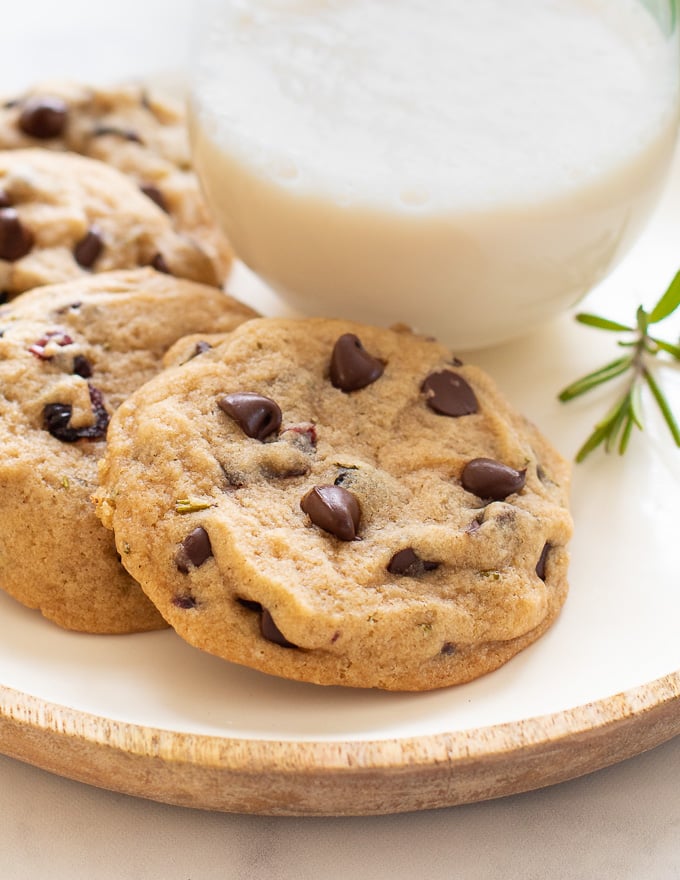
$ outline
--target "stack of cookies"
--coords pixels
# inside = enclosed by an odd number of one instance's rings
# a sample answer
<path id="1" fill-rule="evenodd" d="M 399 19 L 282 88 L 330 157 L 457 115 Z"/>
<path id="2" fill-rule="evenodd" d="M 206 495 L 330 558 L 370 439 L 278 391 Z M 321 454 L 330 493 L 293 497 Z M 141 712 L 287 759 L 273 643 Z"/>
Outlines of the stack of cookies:
<path id="1" fill-rule="evenodd" d="M 5 451 L 0 467 L 0 587 L 65 628 L 94 632 L 130 632 L 171 625 L 189 644 L 233 662 L 303 682 L 420 691 L 468 681 L 501 665 L 544 633 L 556 618 L 567 594 L 567 546 L 571 533 L 567 464 L 533 425 L 513 410 L 482 370 L 460 362 L 445 346 L 411 333 L 325 319 L 264 319 L 220 290 L 229 262 L 229 250 L 207 215 L 183 147 L 181 118 L 140 91 L 110 92 L 64 87 L 38 90 L 6 103 L 0 133 L 0 283 L 9 302 L 0 309 L 0 433 Z"/>

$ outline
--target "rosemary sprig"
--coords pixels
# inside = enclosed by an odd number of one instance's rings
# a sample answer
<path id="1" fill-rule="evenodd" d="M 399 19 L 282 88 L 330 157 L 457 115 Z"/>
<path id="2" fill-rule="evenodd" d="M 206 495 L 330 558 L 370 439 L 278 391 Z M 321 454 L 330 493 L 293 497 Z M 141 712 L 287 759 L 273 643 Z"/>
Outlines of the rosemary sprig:
<path id="1" fill-rule="evenodd" d="M 668 402 L 650 367 L 650 361 L 662 353 L 680 362 L 680 345 L 651 335 L 649 327 L 670 316 L 680 305 L 680 272 L 678 272 L 664 293 L 651 310 L 647 311 L 641 306 L 637 308 L 635 325 L 631 326 L 589 313 L 576 314 L 576 320 L 585 325 L 606 331 L 632 334 L 632 338 L 618 341 L 618 345 L 627 349 L 627 353 L 580 378 L 562 390 L 558 397 L 564 403 L 626 373 L 630 374 L 623 395 L 597 424 L 576 455 L 576 461 L 580 462 L 601 444 L 606 452 L 617 450 L 622 456 L 628 447 L 633 428 L 644 429 L 641 403 L 642 389 L 646 386 L 650 391 L 677 446 L 680 447 L 680 428 Z"/>

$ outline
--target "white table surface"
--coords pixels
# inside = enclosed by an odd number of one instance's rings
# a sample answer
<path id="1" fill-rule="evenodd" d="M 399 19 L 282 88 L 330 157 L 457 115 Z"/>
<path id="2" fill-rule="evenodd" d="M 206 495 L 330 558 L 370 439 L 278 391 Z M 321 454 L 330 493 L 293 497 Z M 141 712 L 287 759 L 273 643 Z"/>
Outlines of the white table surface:
<path id="1" fill-rule="evenodd" d="M 79 784 L 0 756 L 0 877 L 4 880 L 58 880 L 85 877 L 95 880 L 162 878 L 166 880 L 258 880 L 344 880 L 348 878 L 461 878 L 542 880 L 546 878 L 640 880 L 672 880 L 680 876 L 680 737 L 650 752 L 589 776 L 543 790 L 489 802 L 423 813 L 367 818 L 270 818 L 202 812 L 144 801 Z M 181 0 L 121 0 L 109 6 L 76 0 L 27 0 L 10 4 L 5 0 L 0 57 L 0 92 L 12 91 L 41 78 L 71 76 L 107 82 L 135 71 L 142 76 L 181 69 L 187 60 L 187 38 L 197 6 Z"/>

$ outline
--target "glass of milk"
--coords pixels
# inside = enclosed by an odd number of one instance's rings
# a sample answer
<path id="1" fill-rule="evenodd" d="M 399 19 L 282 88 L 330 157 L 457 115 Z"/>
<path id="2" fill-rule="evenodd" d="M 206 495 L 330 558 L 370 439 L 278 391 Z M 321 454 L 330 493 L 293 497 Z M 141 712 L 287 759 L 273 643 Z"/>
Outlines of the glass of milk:
<path id="1" fill-rule="evenodd" d="M 214 0 L 197 51 L 191 98 L 192 138 L 195 164 L 211 207 L 241 260 L 299 313 L 345 317 L 386 325 L 401 321 L 462 349 L 491 345 L 525 333 L 573 305 L 606 275 L 634 242 L 654 206 L 667 174 L 676 141 L 679 103 L 678 27 L 675 0 L 270 0 Z"/>

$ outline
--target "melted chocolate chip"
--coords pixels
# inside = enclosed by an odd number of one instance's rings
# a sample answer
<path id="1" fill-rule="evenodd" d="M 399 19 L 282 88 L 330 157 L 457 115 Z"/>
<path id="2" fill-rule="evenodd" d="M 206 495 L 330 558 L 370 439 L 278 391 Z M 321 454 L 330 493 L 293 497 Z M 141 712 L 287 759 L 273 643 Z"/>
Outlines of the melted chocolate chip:
<path id="1" fill-rule="evenodd" d="M 412 548 L 408 547 L 401 550 L 394 554 L 387 566 L 388 573 L 413 577 L 417 577 L 425 572 L 434 570 L 439 567 L 439 563 L 421 559 Z"/>
<path id="2" fill-rule="evenodd" d="M 66 125 L 68 117 L 68 105 L 59 98 L 46 96 L 44 97 L 33 97 L 26 100 L 19 116 L 18 123 L 19 128 L 26 134 L 32 137 L 40 139 L 50 139 L 61 135 Z"/>
<path id="3" fill-rule="evenodd" d="M 101 234 L 96 226 L 92 226 L 81 240 L 77 242 L 74 248 L 74 258 L 79 265 L 84 268 L 89 269 L 93 266 L 103 250 L 103 240 Z"/>
<path id="4" fill-rule="evenodd" d="M 360 508 L 356 497 L 350 492 L 340 486 L 320 485 L 312 488 L 302 499 L 300 504 L 301 508 L 310 518 L 313 523 L 325 531 L 344 541 L 351 541 L 356 538 L 360 519 Z"/>
<path id="5" fill-rule="evenodd" d="M 175 556 L 175 562 L 178 569 L 182 573 L 187 574 L 190 566 L 199 567 L 209 558 L 213 555 L 210 539 L 207 532 L 204 528 L 199 526 L 187 535 L 180 545 Z"/>
<path id="6" fill-rule="evenodd" d="M 333 386 L 345 392 L 349 392 L 359 390 L 375 382 L 384 373 L 384 363 L 365 350 L 360 340 L 356 335 L 348 333 L 341 336 L 336 342 L 331 356 L 330 371 L 330 378 Z"/>
<path id="7" fill-rule="evenodd" d="M 445 642 L 442 646 L 440 653 L 445 656 L 449 656 L 455 654 L 456 650 L 455 644 L 451 642 Z"/>
<path id="8" fill-rule="evenodd" d="M 260 627 L 263 638 L 280 646 L 286 648 L 296 648 L 297 646 L 288 640 L 284 636 L 276 625 L 270 613 L 267 609 L 262 609 L 260 620 Z"/>
<path id="9" fill-rule="evenodd" d="M 101 392 L 93 386 L 89 385 L 89 394 L 94 417 L 94 421 L 91 425 L 78 428 L 68 427 L 72 412 L 71 404 L 56 403 L 48 404 L 43 408 L 43 426 L 51 435 L 63 442 L 74 442 L 81 439 L 100 439 L 105 436 L 109 420 L 109 416 L 103 404 L 103 398 Z"/>
<path id="10" fill-rule="evenodd" d="M 535 569 L 537 575 L 541 580 L 545 581 L 546 577 L 546 564 L 551 547 L 550 543 L 546 543 L 543 548 Z"/>
<path id="11" fill-rule="evenodd" d="M 13 203 L 9 196 L 5 191 L 0 189 L 0 208 L 4 208 L 11 207 Z"/>
<path id="12" fill-rule="evenodd" d="M 500 501 L 512 494 L 519 492 L 525 484 L 526 478 L 526 470 L 519 471 L 494 459 L 484 458 L 475 458 L 466 464 L 461 475 L 461 482 L 464 489 L 480 498 Z"/>
<path id="13" fill-rule="evenodd" d="M 282 414 L 278 404 L 269 398 L 252 392 L 239 392 L 222 397 L 218 401 L 218 406 L 228 415 L 233 418 L 242 430 L 248 437 L 262 441 L 278 430 L 281 424 Z"/>
<path id="14" fill-rule="evenodd" d="M 163 255 L 159 252 L 154 255 L 149 265 L 157 271 L 168 275 L 172 274 Z"/>
<path id="15" fill-rule="evenodd" d="M 194 609 L 197 605 L 197 601 L 193 596 L 187 595 L 178 595 L 173 598 L 172 603 L 177 607 L 186 610 Z"/>
<path id="16" fill-rule="evenodd" d="M 139 185 L 141 192 L 149 198 L 160 208 L 165 212 L 169 213 L 168 205 L 164 196 L 160 189 L 152 184 Z"/>
<path id="17" fill-rule="evenodd" d="M 139 135 L 133 129 L 127 129 L 109 125 L 99 125 L 94 129 L 92 133 L 95 137 L 111 135 L 113 136 L 120 137 L 121 139 L 142 144 L 143 142 Z"/>
<path id="18" fill-rule="evenodd" d="M 91 377 L 93 372 L 91 364 L 85 356 L 79 354 L 74 357 L 72 373 L 86 379 Z"/>
<path id="19" fill-rule="evenodd" d="M 22 224 L 15 209 L 11 207 L 0 208 L 0 259 L 14 262 L 24 257 L 32 250 L 34 243 L 34 237 L 31 231 Z"/>
<path id="20" fill-rule="evenodd" d="M 479 405 L 473 390 L 463 377 L 448 369 L 428 375 L 422 384 L 420 389 L 427 395 L 426 400 L 428 407 L 439 414 L 452 417 L 458 417 L 475 413 L 479 410 Z"/>

